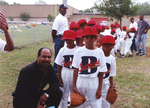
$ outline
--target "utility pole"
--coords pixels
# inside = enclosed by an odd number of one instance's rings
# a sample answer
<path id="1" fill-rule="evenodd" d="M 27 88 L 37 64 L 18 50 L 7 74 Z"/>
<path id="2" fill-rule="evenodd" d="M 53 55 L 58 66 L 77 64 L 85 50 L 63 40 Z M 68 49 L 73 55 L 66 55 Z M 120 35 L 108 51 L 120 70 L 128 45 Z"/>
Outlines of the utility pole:
<path id="1" fill-rule="evenodd" d="M 63 5 L 64 3 L 67 7 L 67 0 L 63 0 Z M 67 12 L 65 16 L 67 17 Z"/>

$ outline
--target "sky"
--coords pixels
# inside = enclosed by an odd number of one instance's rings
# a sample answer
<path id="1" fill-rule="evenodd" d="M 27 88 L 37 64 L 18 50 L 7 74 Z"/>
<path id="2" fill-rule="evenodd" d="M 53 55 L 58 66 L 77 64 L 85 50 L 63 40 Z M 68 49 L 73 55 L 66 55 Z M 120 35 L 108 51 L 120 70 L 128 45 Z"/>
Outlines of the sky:
<path id="1" fill-rule="evenodd" d="M 67 0 L 67 4 L 71 6 L 72 6 L 77 9 L 82 10 L 93 7 L 95 2 L 98 0 Z M 3 0 L 5 1 L 9 3 L 9 4 L 13 4 L 15 1 L 15 3 L 24 4 L 35 4 L 35 2 L 39 1 L 37 0 Z M 62 4 L 63 2 L 62 1 L 64 0 L 41 0 L 44 1 L 48 4 Z M 146 1 L 150 1 L 148 0 L 132 0 L 134 1 L 141 2 L 141 3 Z"/>

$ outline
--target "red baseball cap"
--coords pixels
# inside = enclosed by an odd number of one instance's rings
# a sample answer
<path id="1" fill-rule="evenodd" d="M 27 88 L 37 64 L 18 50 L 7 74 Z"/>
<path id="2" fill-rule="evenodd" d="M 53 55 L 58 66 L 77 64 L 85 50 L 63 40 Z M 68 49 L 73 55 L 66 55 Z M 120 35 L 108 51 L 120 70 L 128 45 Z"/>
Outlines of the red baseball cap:
<path id="1" fill-rule="evenodd" d="M 79 26 L 81 25 L 79 24 L 86 23 L 87 25 L 87 21 L 84 19 L 80 19 L 78 22 Z"/>
<path id="2" fill-rule="evenodd" d="M 102 26 L 101 26 L 97 24 L 92 27 L 94 27 L 99 30 L 102 31 Z"/>
<path id="3" fill-rule="evenodd" d="M 82 34 L 83 30 L 77 30 L 76 33 L 76 38 L 82 38 Z"/>
<path id="4" fill-rule="evenodd" d="M 120 28 L 120 25 L 116 25 L 117 28 Z"/>
<path id="5" fill-rule="evenodd" d="M 137 30 L 133 27 L 132 26 L 131 30 L 135 31 Z"/>
<path id="6" fill-rule="evenodd" d="M 106 25 L 105 29 L 109 29 L 108 25 L 107 27 Z"/>
<path id="7" fill-rule="evenodd" d="M 109 25 L 112 27 L 113 27 L 117 26 L 114 24 Z"/>
<path id="8" fill-rule="evenodd" d="M 107 43 L 115 44 L 115 38 L 114 37 L 110 35 L 105 35 L 107 36 L 103 36 L 102 39 L 102 44 Z"/>
<path id="9" fill-rule="evenodd" d="M 79 24 L 75 22 L 71 22 L 69 30 L 70 29 L 75 28 L 79 29 Z"/>
<path id="10" fill-rule="evenodd" d="M 93 24 L 94 26 L 96 23 L 96 22 L 92 20 L 88 21 L 87 25 Z"/>
<path id="11" fill-rule="evenodd" d="M 114 29 L 112 29 L 110 30 L 116 33 L 116 30 Z"/>
<path id="12" fill-rule="evenodd" d="M 99 37 L 97 35 L 97 31 L 95 27 L 89 26 L 88 26 L 84 28 L 82 34 L 82 36 L 91 35 L 95 35 L 93 36 Z"/>
<path id="13" fill-rule="evenodd" d="M 123 26 L 122 29 L 125 30 L 128 28 L 125 26 Z"/>
<path id="14" fill-rule="evenodd" d="M 105 28 L 105 25 L 100 26 L 103 28 Z"/>
<path id="15" fill-rule="evenodd" d="M 65 30 L 63 34 L 63 35 L 62 39 L 66 39 L 75 40 L 76 36 L 76 33 L 72 30 Z"/>

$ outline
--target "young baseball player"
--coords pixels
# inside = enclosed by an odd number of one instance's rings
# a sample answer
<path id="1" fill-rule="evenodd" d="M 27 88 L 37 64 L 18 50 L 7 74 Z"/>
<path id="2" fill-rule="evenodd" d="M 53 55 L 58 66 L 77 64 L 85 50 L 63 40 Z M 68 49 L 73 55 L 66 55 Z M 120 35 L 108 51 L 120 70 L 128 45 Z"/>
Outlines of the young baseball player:
<path id="1" fill-rule="evenodd" d="M 93 26 L 97 29 L 97 34 L 100 34 L 102 31 L 102 26 L 101 26 L 97 24 Z"/>
<path id="2" fill-rule="evenodd" d="M 75 31 L 75 33 L 78 29 L 79 31 L 79 24 L 75 22 L 71 22 L 70 27 L 69 29 Z"/>
<path id="3" fill-rule="evenodd" d="M 126 41 L 125 44 L 125 49 L 123 54 L 125 54 L 121 57 L 126 57 L 126 54 L 129 53 L 129 56 L 127 57 L 133 57 L 133 55 L 130 50 L 131 44 L 132 46 L 132 41 L 134 37 L 135 34 L 133 34 L 137 31 L 136 30 L 133 26 L 128 32 L 127 30 L 127 34 L 125 38 L 123 39 Z"/>
<path id="4" fill-rule="evenodd" d="M 96 25 L 96 22 L 92 20 L 90 20 L 89 22 L 88 20 L 87 26 L 92 26 Z"/>
<path id="5" fill-rule="evenodd" d="M 82 34 L 83 30 L 77 30 L 76 33 L 76 45 L 80 47 L 84 46 L 86 44 L 83 43 Z"/>
<path id="6" fill-rule="evenodd" d="M 107 35 L 103 37 L 102 40 L 102 49 L 105 55 L 106 60 L 107 72 L 104 73 L 103 77 L 102 92 L 102 108 L 110 108 L 110 103 L 106 100 L 107 92 L 109 88 L 109 86 L 113 88 L 113 77 L 116 76 L 116 62 L 115 57 L 113 57 L 110 53 L 113 48 L 115 44 L 115 40 L 112 36 L 108 35 Z"/>
<path id="7" fill-rule="evenodd" d="M 64 39 L 67 45 L 60 49 L 60 50 L 55 60 L 55 62 L 58 66 L 57 65 L 58 75 L 59 81 L 61 88 L 63 92 L 62 98 L 60 103 L 59 108 L 67 108 L 69 94 L 72 92 L 73 80 L 73 70 L 72 63 L 75 50 L 78 48 L 74 43 L 76 34 L 73 30 L 65 30 L 62 39 Z"/>
<path id="8" fill-rule="evenodd" d="M 123 25 L 122 30 L 120 37 L 120 45 L 121 49 L 120 53 L 120 57 L 124 56 L 124 54 L 123 54 L 125 49 L 125 45 L 126 41 L 124 39 L 126 36 L 127 35 L 126 31 L 127 27 L 125 25 L 124 27 Z"/>
<path id="9" fill-rule="evenodd" d="M 77 108 L 86 108 L 87 106 L 91 106 L 91 108 L 101 108 L 101 103 L 99 103 L 99 99 L 101 98 L 101 92 L 103 76 L 103 72 L 105 72 L 107 71 L 105 57 L 103 51 L 95 46 L 94 43 L 96 41 L 97 37 L 97 32 L 95 28 L 93 27 L 88 26 L 83 29 L 83 33 L 82 34 L 85 44 L 85 46 L 78 48 L 75 53 L 73 62 L 72 66 L 74 67 L 73 86 L 73 92 L 80 92 L 86 99 L 86 101 L 81 105 Z"/>
<path id="10" fill-rule="evenodd" d="M 97 39 L 94 43 L 94 45 L 101 49 L 102 49 L 101 44 L 103 35 L 101 34 L 96 34 L 98 35 Z"/>
<path id="11" fill-rule="evenodd" d="M 83 29 L 83 28 L 87 26 L 87 21 L 85 19 L 81 19 L 78 21 L 79 27 L 82 31 Z"/>
<path id="12" fill-rule="evenodd" d="M 118 39 L 116 32 L 116 30 L 115 29 L 111 29 L 111 35 L 114 37 L 115 41 L 116 43 L 117 41 L 117 37 Z M 111 51 L 111 54 L 115 57 L 116 57 L 117 51 L 117 45 L 114 45 L 114 47 Z"/>

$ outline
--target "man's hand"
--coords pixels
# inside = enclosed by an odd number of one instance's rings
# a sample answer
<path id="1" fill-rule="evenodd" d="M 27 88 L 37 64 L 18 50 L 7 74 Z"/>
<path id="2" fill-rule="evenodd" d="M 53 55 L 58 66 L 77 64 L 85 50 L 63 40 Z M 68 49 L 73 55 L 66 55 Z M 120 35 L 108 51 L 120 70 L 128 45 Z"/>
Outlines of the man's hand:
<path id="1" fill-rule="evenodd" d="M 63 86 L 63 82 L 62 78 L 59 78 L 59 83 L 62 88 Z"/>
<path id="2" fill-rule="evenodd" d="M 147 31 L 146 30 L 142 33 L 146 34 Z"/>
<path id="3" fill-rule="evenodd" d="M 101 96 L 101 89 L 97 89 L 96 95 L 96 99 L 99 99 Z"/>
<path id="4" fill-rule="evenodd" d="M 40 101 L 39 99 L 38 105 L 42 105 L 42 106 L 46 105 L 47 99 L 48 99 L 44 93 L 40 98 Z M 39 106 L 39 108 L 40 108 L 40 107 Z"/>
<path id="5" fill-rule="evenodd" d="M 39 105 L 35 108 L 45 108 L 43 106 Z"/>
<path id="6" fill-rule="evenodd" d="M 0 14 L 0 29 L 2 29 L 5 33 L 8 29 L 8 26 L 7 21 L 5 16 L 1 11 Z"/>

